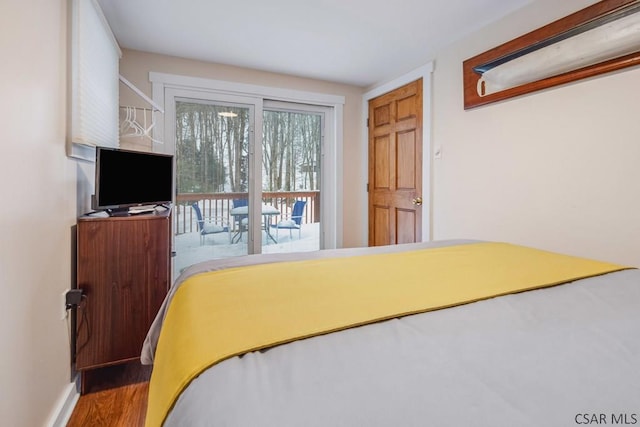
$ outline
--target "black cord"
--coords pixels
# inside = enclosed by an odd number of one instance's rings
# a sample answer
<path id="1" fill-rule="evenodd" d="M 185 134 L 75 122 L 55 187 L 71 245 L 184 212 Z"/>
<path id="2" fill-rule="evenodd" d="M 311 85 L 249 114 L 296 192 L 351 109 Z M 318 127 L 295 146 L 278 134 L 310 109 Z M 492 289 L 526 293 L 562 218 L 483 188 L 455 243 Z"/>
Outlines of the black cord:
<path id="1" fill-rule="evenodd" d="M 86 311 L 86 302 L 87 296 L 83 294 L 81 304 L 77 306 L 78 310 L 82 311 L 81 321 L 78 326 L 77 331 L 78 331 L 77 336 L 79 336 L 82 329 L 83 325 L 86 325 L 87 334 L 86 335 L 86 340 L 80 345 L 76 345 L 76 356 L 82 348 L 86 346 L 90 339 L 91 335 L 91 330 L 90 323 Z"/>

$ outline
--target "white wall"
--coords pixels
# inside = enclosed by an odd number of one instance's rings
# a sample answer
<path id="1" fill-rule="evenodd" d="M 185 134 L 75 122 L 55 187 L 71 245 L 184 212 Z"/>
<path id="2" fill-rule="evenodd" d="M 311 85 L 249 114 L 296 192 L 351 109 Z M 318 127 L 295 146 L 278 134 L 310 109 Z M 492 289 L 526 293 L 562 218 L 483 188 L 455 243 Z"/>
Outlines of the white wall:
<path id="1" fill-rule="evenodd" d="M 460 237 L 506 241 L 583 256 L 640 266 L 640 90 L 640 67 L 543 91 L 468 111 L 463 111 L 462 76 L 462 61 L 593 3 L 575 0 L 563 2 L 540 0 L 535 3 L 451 46 L 438 56 L 434 75 L 434 112 L 433 147 L 442 146 L 442 159 L 434 161 L 433 232 L 436 239 Z"/>
<path id="2" fill-rule="evenodd" d="M 71 387 L 70 372 L 69 337 L 67 322 L 61 320 L 61 293 L 71 285 L 71 234 L 76 215 L 77 164 L 65 156 L 66 84 L 66 0 L 36 0 L 25 2 L 15 0 L 0 2 L 0 56 L 2 60 L 0 84 L 0 142 L 2 149 L 0 160 L 0 198 L 3 204 L 0 210 L 0 278 L 2 293 L 0 300 L 0 343 L 0 425 L 22 427 L 41 426 L 50 421 L 60 400 Z"/>

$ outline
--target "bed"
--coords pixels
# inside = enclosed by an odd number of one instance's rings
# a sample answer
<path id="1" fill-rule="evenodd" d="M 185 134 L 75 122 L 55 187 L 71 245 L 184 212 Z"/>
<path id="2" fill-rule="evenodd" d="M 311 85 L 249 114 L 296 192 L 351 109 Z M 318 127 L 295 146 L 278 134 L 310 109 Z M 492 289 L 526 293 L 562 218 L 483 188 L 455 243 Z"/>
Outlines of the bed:
<path id="1" fill-rule="evenodd" d="M 204 262 L 184 271 L 171 289 L 149 332 L 140 357 L 144 364 L 153 364 L 146 426 L 565 426 L 585 424 L 634 424 L 640 421 L 640 273 L 637 269 L 496 242 L 451 240 L 372 248 L 328 250 L 308 253 L 256 255 Z"/>

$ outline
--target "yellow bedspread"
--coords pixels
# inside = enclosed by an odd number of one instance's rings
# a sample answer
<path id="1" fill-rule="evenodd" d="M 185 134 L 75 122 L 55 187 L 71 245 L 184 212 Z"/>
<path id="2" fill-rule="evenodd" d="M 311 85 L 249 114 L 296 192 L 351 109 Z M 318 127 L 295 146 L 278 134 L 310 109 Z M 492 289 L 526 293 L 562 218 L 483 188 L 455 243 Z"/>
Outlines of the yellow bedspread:
<path id="1" fill-rule="evenodd" d="M 146 425 L 159 427 L 184 388 L 205 369 L 227 358 L 254 350 L 381 320 L 458 305 L 492 297 L 544 287 L 627 268 L 626 267 L 501 243 L 477 243 L 399 253 L 257 265 L 199 274 L 186 280 L 176 292 L 168 309 L 159 340 L 150 386 Z"/>

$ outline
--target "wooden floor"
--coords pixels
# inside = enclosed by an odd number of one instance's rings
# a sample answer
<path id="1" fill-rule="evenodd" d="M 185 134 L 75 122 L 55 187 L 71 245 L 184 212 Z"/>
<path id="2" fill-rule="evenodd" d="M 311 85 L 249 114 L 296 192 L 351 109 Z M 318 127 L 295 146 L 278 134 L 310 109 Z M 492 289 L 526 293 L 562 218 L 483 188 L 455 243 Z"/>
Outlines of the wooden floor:
<path id="1" fill-rule="evenodd" d="M 81 396 L 66 427 L 105 426 L 122 426 L 131 427 L 144 426 L 150 374 L 150 367 L 146 367 L 136 363 L 111 367 L 93 371 L 87 377 L 86 393 Z"/>

